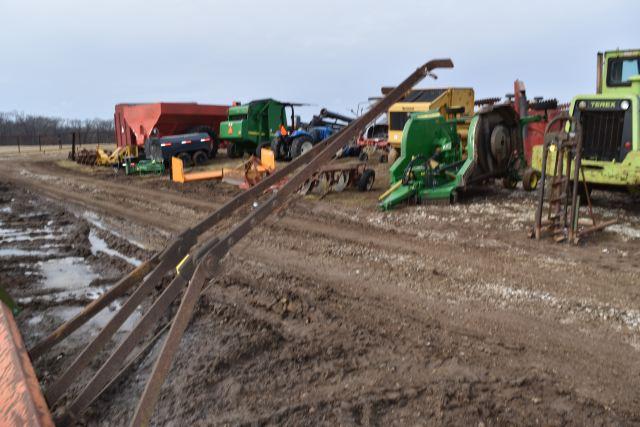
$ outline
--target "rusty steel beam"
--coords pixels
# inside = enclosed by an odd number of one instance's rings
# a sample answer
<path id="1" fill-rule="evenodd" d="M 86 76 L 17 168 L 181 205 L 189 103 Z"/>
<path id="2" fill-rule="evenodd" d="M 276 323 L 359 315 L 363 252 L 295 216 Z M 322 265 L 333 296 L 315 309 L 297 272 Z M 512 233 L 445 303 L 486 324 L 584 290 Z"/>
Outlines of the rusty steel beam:
<path id="1" fill-rule="evenodd" d="M 28 354 L 10 309 L 4 304 L 0 302 L 0 426 L 54 426 L 49 409 L 40 389 L 38 380 L 36 376 Z"/>
<path id="2" fill-rule="evenodd" d="M 161 256 L 162 260 L 171 259 L 156 266 L 156 277 L 147 277 L 143 284 L 156 282 L 171 269 L 170 264 L 182 259 L 180 271 L 135 327 L 124 339 L 72 403 L 59 421 L 63 424 L 69 422 L 97 398 L 113 379 L 114 375 L 138 342 L 148 333 L 184 287 L 188 284 L 180 306 L 140 401 L 132 424 L 145 423 L 149 419 L 162 384 L 171 364 L 172 358 L 190 318 L 199 295 L 207 279 L 211 278 L 219 266 L 219 262 L 233 245 L 270 214 L 288 203 L 288 199 L 302 183 L 332 158 L 337 150 L 355 136 L 370 122 L 385 111 L 412 88 L 415 83 L 430 74 L 431 69 L 454 67 L 449 59 L 432 61 L 417 69 L 413 74 L 370 109 L 367 113 L 355 120 L 341 132 L 332 136 L 227 203 L 191 229 L 186 230 L 173 241 L 173 251 L 165 251 Z M 251 214 L 220 241 L 215 237 L 200 245 L 193 256 L 184 258 L 195 244 L 198 237 L 239 208 L 255 201 L 270 187 L 298 171 L 275 195 Z M 106 344 L 114 331 L 112 327 L 107 333 L 100 334 L 81 355 L 83 360 L 74 367 L 81 369 Z M 55 392 L 58 399 L 68 386 L 74 370 L 67 369 L 62 389 Z M 121 314 L 117 323 L 127 318 L 128 314 Z"/>
<path id="3" fill-rule="evenodd" d="M 453 64 L 450 59 L 431 61 L 420 67 L 399 85 L 392 90 L 366 113 L 352 122 L 340 132 L 327 139 L 317 150 L 323 150 L 317 154 L 315 149 L 305 153 L 313 157 L 306 166 L 297 172 L 294 176 L 263 204 L 251 213 L 208 251 L 202 260 L 198 262 L 195 272 L 187 288 L 168 334 L 137 407 L 130 426 L 147 425 L 156 403 L 162 385 L 171 365 L 173 357 L 191 317 L 201 291 L 206 281 L 211 278 L 218 269 L 220 261 L 237 242 L 271 214 L 286 203 L 291 195 L 322 166 L 333 158 L 337 150 L 348 143 L 350 139 L 355 137 L 370 123 L 408 92 L 415 84 L 426 76 L 435 68 L 452 68 Z M 307 156 L 302 156 L 306 160 Z"/>

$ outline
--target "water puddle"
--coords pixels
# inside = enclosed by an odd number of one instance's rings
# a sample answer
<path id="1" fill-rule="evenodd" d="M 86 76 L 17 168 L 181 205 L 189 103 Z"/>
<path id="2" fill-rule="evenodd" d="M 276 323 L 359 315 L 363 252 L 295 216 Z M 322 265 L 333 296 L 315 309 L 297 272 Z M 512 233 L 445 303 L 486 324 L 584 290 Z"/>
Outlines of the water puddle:
<path id="1" fill-rule="evenodd" d="M 82 257 L 67 257 L 65 258 L 57 258 L 37 263 L 43 277 L 42 286 L 46 288 L 59 289 L 78 289 L 85 288 L 95 279 L 100 276 L 94 273 Z"/>
<path id="2" fill-rule="evenodd" d="M 55 251 L 28 250 L 26 250 L 15 248 L 0 248 L 0 258 L 11 257 L 42 257 L 55 255 L 58 253 Z"/>
<path id="3" fill-rule="evenodd" d="M 89 239 L 91 246 L 91 251 L 93 255 L 95 255 L 100 252 L 104 253 L 110 256 L 117 257 L 124 260 L 130 264 L 136 267 L 141 265 L 141 261 L 135 258 L 126 256 L 118 251 L 113 249 L 109 247 L 106 241 L 98 236 L 94 230 L 91 230 L 89 234 Z"/>
<path id="4" fill-rule="evenodd" d="M 108 227 L 102 222 L 97 214 L 93 212 L 85 211 L 82 217 L 97 228 L 108 232 L 142 249 L 148 249 L 143 244 L 126 236 L 124 236 L 120 233 Z"/>

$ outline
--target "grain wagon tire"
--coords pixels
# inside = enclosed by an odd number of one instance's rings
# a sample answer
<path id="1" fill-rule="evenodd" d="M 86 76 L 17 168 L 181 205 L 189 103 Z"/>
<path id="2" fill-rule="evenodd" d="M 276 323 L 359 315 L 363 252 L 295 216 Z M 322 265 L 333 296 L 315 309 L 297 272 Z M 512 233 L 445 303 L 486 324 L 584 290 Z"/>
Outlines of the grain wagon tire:
<path id="1" fill-rule="evenodd" d="M 358 190 L 363 192 L 371 190 L 374 184 L 375 178 L 375 171 L 371 169 L 365 169 L 362 174 L 358 181 L 357 186 Z"/>
<path id="2" fill-rule="evenodd" d="M 208 160 L 209 158 L 206 152 L 201 150 L 202 151 L 198 151 L 193 154 L 192 159 L 194 164 L 199 166 L 205 164 Z"/>
<path id="3" fill-rule="evenodd" d="M 528 168 L 524 171 L 522 179 L 523 189 L 526 191 L 532 191 L 536 190 L 540 177 L 540 173 L 536 171 L 531 168 Z"/>
<path id="4" fill-rule="evenodd" d="M 313 140 L 310 136 L 306 135 L 302 135 L 295 138 L 292 142 L 290 151 L 291 159 L 294 159 L 301 155 L 313 148 L 314 144 Z"/>
<path id="5" fill-rule="evenodd" d="M 183 163 L 183 167 L 187 167 L 192 165 L 192 159 L 190 155 L 188 153 L 184 152 L 183 153 L 179 153 L 176 157 L 178 157 Z"/>

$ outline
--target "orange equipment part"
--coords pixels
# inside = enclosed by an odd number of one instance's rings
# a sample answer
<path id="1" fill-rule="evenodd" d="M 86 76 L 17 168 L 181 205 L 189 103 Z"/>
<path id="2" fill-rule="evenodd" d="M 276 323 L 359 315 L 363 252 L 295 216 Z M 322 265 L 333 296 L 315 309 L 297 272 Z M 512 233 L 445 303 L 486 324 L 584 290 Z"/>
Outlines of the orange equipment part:
<path id="1" fill-rule="evenodd" d="M 174 182 L 183 183 L 202 180 L 220 179 L 229 178 L 229 182 L 236 184 L 246 183 L 250 186 L 255 185 L 265 174 L 269 174 L 275 170 L 275 156 L 271 150 L 262 148 L 261 153 L 261 160 L 253 156 L 247 161 L 236 168 L 223 168 L 219 169 L 185 173 L 183 161 L 176 157 L 172 157 L 171 162 L 171 177 Z"/>
<path id="2" fill-rule="evenodd" d="M 0 426 L 54 426 L 50 412 L 42 393 L 27 351 L 10 309 L 4 304 L 0 302 Z"/>

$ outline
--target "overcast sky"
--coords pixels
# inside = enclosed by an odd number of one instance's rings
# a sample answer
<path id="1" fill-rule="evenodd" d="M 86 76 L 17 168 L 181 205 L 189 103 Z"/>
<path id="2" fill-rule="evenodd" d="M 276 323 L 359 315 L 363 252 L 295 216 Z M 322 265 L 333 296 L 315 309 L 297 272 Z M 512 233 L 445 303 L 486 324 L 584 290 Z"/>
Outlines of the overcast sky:
<path id="1" fill-rule="evenodd" d="M 501 96 L 513 90 L 513 79 L 524 79 L 530 96 L 539 95 L 567 101 L 575 94 L 594 92 L 596 51 L 614 48 L 640 48 L 640 0 L 578 1 L 534 1 L 478 0 L 442 1 L 396 0 L 387 2 L 335 0 L 312 1 L 254 0 L 213 1 L 197 0 L 170 1 L 115 0 L 105 1 L 43 0 L 0 0 L 0 111 L 19 111 L 71 118 L 112 117 L 114 104 L 123 102 L 184 101 L 225 104 L 265 97 L 315 104 L 303 116 L 324 106 L 345 113 L 370 96 L 378 96 L 382 85 L 395 85 L 429 58 L 451 57 L 456 69 L 439 71 L 439 81 L 425 80 L 420 86 L 455 86 L 474 87 L 477 97 Z"/>

